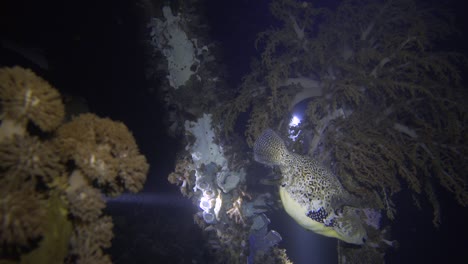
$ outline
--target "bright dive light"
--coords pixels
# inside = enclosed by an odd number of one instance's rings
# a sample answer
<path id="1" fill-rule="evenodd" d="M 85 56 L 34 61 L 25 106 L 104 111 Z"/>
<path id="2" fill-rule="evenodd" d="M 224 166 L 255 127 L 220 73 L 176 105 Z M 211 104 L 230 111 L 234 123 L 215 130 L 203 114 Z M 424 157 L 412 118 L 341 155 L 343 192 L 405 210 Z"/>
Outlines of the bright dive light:
<path id="1" fill-rule="evenodd" d="M 199 207 L 204 211 L 208 211 L 210 210 L 212 206 L 211 201 L 208 197 L 202 196 L 200 200 L 200 202 Z"/>
<path id="2" fill-rule="evenodd" d="M 301 131 L 295 131 L 293 128 L 298 126 L 301 122 L 301 120 L 297 115 L 293 115 L 293 116 L 290 121 L 289 126 L 289 138 L 295 141 L 298 136 L 300 132 Z"/>
<path id="3" fill-rule="evenodd" d="M 296 115 L 293 115 L 293 116 L 289 124 L 290 127 L 295 127 L 299 125 L 301 121 Z"/>

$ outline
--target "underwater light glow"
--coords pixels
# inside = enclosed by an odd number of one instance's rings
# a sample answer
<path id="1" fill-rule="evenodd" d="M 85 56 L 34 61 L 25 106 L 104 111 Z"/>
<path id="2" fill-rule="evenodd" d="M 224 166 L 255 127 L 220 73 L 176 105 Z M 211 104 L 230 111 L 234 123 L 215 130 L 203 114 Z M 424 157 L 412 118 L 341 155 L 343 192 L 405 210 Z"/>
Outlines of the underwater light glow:
<path id="1" fill-rule="evenodd" d="M 212 203 L 210 199 L 210 198 L 203 196 L 202 196 L 200 200 L 200 202 L 199 207 L 204 211 L 209 211 L 212 207 Z"/>
<path id="2" fill-rule="evenodd" d="M 290 121 L 289 126 L 289 138 L 294 141 L 296 140 L 299 135 L 301 131 L 299 130 L 298 132 L 296 129 L 292 129 L 298 126 L 301 122 L 301 119 L 299 115 L 295 114 L 294 113 Z"/>
<path id="3" fill-rule="evenodd" d="M 289 124 L 290 127 L 294 127 L 298 126 L 301 122 L 301 120 L 298 116 L 294 115 L 293 116 Z"/>
<path id="4" fill-rule="evenodd" d="M 107 203 L 117 205 L 117 204 L 138 205 L 158 206 L 177 207 L 192 207 L 192 203 L 188 200 L 178 195 L 170 193 L 159 193 L 145 192 L 141 192 L 137 194 L 129 193 L 125 193 L 119 196 L 115 197 L 109 197 L 103 196 Z"/>

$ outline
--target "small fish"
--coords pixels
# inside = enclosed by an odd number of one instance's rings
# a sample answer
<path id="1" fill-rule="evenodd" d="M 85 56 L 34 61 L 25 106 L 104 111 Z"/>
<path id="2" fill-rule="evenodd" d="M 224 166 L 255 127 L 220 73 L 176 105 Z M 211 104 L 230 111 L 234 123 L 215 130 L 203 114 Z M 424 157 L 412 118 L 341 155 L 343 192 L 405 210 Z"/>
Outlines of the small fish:
<path id="1" fill-rule="evenodd" d="M 367 238 L 367 234 L 357 211 L 351 206 L 358 204 L 357 199 L 345 190 L 335 175 L 314 160 L 288 151 L 282 138 L 272 130 L 267 128 L 257 139 L 253 147 L 255 160 L 261 163 L 272 166 L 279 166 L 282 176 L 279 192 L 285 210 L 295 221 L 305 228 L 322 235 L 337 238 L 351 244 L 364 244 Z"/>

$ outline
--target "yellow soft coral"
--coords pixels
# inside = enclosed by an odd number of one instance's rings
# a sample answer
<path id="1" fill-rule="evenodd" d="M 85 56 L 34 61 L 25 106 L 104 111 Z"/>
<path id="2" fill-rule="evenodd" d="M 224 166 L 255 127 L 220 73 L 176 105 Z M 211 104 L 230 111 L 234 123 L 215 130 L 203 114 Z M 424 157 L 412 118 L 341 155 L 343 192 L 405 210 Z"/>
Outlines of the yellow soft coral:
<path id="1" fill-rule="evenodd" d="M 24 135 L 28 119 L 36 125 L 42 130 L 47 132 L 55 129 L 62 121 L 64 117 L 64 107 L 59 92 L 48 83 L 30 70 L 16 66 L 11 68 L 0 68 L 0 100 L 3 108 L 2 125 L 0 128 L 0 142 L 6 137 L 16 134 Z"/>
<path id="2" fill-rule="evenodd" d="M 74 232 L 71 239 L 70 244 L 72 246 L 71 255 L 77 257 L 76 263 L 95 263 L 99 264 L 104 263 L 112 263 L 109 257 L 103 253 L 102 248 L 109 248 L 111 245 L 111 241 L 113 237 L 113 233 L 112 231 L 113 225 L 112 218 L 108 216 L 103 216 L 91 223 L 81 224 L 76 224 Z"/>
<path id="3" fill-rule="evenodd" d="M 44 229 L 43 225 L 46 215 L 45 202 L 37 193 L 32 193 L 27 189 L 23 189 L 15 191 L 9 191 L 4 188 L 0 188 L 0 243 L 3 245 L 9 244 L 10 245 L 29 246 L 32 240 L 36 239 L 43 235 Z M 0 183 L 5 184 L 4 179 Z"/>
<path id="4" fill-rule="evenodd" d="M 105 202 L 100 191 L 99 190 L 87 185 L 85 185 L 67 193 L 67 197 L 70 204 L 70 213 L 75 217 L 83 221 L 90 222 L 94 221 L 99 218 L 103 211 L 101 210 L 105 208 Z"/>
<path id="5" fill-rule="evenodd" d="M 9 178 L 8 183 L 11 189 L 28 184 L 28 185 L 32 185 L 33 190 L 38 181 L 48 184 L 52 182 L 53 179 L 59 177 L 64 170 L 64 166 L 60 163 L 60 159 L 58 155 L 50 145 L 39 140 L 39 138 L 26 135 L 24 136 L 15 135 L 9 140 L 4 142 L 0 142 L 0 167 L 4 173 L 4 177 Z"/>
<path id="6" fill-rule="evenodd" d="M 92 114 L 83 114 L 60 127 L 57 132 L 58 138 L 57 137 L 58 145 L 66 158 L 74 161 L 78 168 L 94 183 L 111 195 L 117 195 L 121 193 L 126 189 L 133 192 L 137 192 L 143 187 L 149 167 L 144 156 L 140 154 L 134 138 L 123 123 L 113 121 L 106 118 L 100 118 Z"/>
<path id="7" fill-rule="evenodd" d="M 5 262 L 5 254 L 18 259 L 23 263 L 60 263 L 64 261 L 78 263 L 111 263 L 110 257 L 104 254 L 102 249 L 110 247 L 112 236 L 112 219 L 102 213 L 105 203 L 102 192 L 116 195 L 127 189 L 135 193 L 142 188 L 149 167 L 144 156 L 140 155 L 135 140 L 124 124 L 90 114 L 83 115 L 66 124 L 62 124 L 64 109 L 59 93 L 46 82 L 31 71 L 18 67 L 0 69 L 0 245 L 0 262 Z M 30 120 L 39 129 L 27 129 Z"/>

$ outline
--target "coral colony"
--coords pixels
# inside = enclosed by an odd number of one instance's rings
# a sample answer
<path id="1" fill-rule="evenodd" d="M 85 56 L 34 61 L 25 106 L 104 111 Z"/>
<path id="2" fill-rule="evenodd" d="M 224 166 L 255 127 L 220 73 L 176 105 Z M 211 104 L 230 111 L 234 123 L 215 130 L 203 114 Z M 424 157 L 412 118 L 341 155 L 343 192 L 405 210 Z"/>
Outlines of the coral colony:
<path id="1" fill-rule="evenodd" d="M 0 68 L 0 98 L 2 106 L 2 122 L 0 128 L 0 166 L 2 173 L 0 178 L 1 208 L 0 239 L 3 247 L 12 258 L 17 258 L 26 263 L 62 263 L 66 261 L 76 261 L 76 263 L 111 263 L 110 257 L 103 253 L 103 249 L 110 248 L 113 235 L 112 218 L 103 214 L 103 210 L 106 206 L 103 195 L 118 196 L 125 191 L 138 192 L 143 187 L 149 167 L 144 156 L 140 154 L 132 134 L 123 123 L 117 122 L 91 114 L 83 114 L 68 122 L 63 122 L 64 110 L 61 97 L 57 90 L 30 70 L 19 67 Z M 29 122 L 39 127 L 40 132 L 27 130 Z"/>

